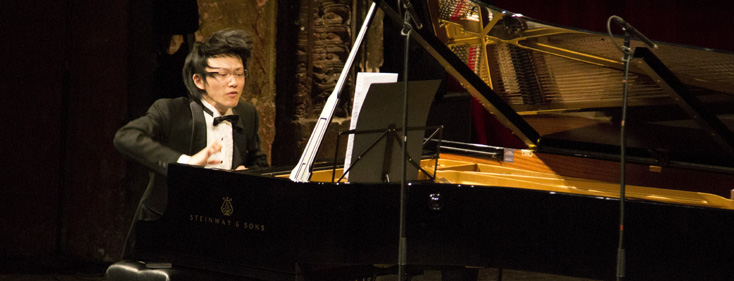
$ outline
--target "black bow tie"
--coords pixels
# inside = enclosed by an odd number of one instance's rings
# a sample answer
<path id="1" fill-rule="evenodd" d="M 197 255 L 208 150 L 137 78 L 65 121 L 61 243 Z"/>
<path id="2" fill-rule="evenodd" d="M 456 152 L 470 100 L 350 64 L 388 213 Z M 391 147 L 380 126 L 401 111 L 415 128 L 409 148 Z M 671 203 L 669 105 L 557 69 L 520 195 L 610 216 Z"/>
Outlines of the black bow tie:
<path id="1" fill-rule="evenodd" d="M 215 117 L 213 122 L 213 126 L 217 126 L 220 123 L 224 121 L 228 121 L 233 125 L 238 121 L 239 117 L 238 115 L 227 115 L 225 116 Z"/>

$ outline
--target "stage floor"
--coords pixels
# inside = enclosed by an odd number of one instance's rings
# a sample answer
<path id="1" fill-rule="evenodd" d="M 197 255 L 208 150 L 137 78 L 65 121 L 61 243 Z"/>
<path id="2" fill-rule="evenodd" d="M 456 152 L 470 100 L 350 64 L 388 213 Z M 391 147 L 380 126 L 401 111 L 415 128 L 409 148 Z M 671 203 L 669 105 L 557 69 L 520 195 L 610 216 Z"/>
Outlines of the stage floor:
<path id="1" fill-rule="evenodd" d="M 42 274 L 0 274 L 0 281 L 91 281 L 104 280 L 104 272 L 96 273 L 80 273 Z M 511 270 L 502 270 L 502 281 L 594 281 L 596 280 L 546 274 Z M 478 281 L 493 281 L 498 280 L 498 269 L 489 268 L 487 269 L 480 269 Z M 413 277 L 412 281 L 441 281 L 441 273 L 437 271 L 427 271 L 422 275 Z M 397 279 L 395 275 L 386 275 L 378 277 L 377 281 L 389 281 Z"/>

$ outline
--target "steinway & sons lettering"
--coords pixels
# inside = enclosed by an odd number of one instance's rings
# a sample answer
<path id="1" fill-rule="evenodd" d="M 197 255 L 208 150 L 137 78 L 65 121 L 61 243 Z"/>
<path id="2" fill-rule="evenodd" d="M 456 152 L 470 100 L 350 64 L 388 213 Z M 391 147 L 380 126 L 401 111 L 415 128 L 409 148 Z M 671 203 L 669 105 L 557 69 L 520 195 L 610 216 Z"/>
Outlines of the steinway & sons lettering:
<path id="1" fill-rule="evenodd" d="M 199 215 L 189 214 L 189 220 L 193 222 L 210 224 L 214 225 L 218 225 L 240 229 L 255 231 L 265 232 L 265 224 L 260 224 L 248 222 L 242 222 L 238 220 L 234 220 L 216 217 L 212 217 Z"/>

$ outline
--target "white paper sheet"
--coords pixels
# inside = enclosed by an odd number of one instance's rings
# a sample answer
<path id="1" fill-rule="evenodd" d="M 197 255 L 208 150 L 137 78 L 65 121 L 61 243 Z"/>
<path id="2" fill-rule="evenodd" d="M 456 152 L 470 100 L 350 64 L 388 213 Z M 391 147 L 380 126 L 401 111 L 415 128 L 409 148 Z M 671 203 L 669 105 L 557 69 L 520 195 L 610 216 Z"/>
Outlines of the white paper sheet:
<path id="1" fill-rule="evenodd" d="M 361 72 L 357 74 L 354 94 L 352 115 L 350 125 L 350 130 L 354 130 L 357 126 L 360 110 L 365 98 L 371 84 L 376 83 L 396 83 L 398 78 L 398 73 L 377 73 Z M 351 163 L 354 138 L 354 134 L 349 134 L 345 156 L 344 171 L 348 169 Z M 346 176 L 348 179 L 348 174 Z"/>

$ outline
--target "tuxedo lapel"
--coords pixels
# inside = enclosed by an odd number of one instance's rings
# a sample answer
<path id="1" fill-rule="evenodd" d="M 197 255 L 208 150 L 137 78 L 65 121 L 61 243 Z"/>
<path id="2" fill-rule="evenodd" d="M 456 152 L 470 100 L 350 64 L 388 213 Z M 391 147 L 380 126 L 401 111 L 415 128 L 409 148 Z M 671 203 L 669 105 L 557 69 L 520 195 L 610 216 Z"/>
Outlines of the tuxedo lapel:
<path id="1" fill-rule="evenodd" d="M 206 147 L 207 141 L 207 133 L 206 122 L 203 114 L 203 109 L 202 105 L 195 101 L 191 101 L 190 105 L 192 117 L 192 132 L 191 151 L 192 155 L 197 153 Z"/>
<path id="2" fill-rule="evenodd" d="M 247 151 L 246 140 L 245 132 L 243 123 L 245 118 L 235 109 L 233 109 L 233 114 L 240 115 L 240 117 L 236 124 L 233 124 L 233 146 L 234 144 L 233 153 L 233 169 L 240 165 L 242 165 L 245 163 L 247 155 L 246 156 Z"/>

